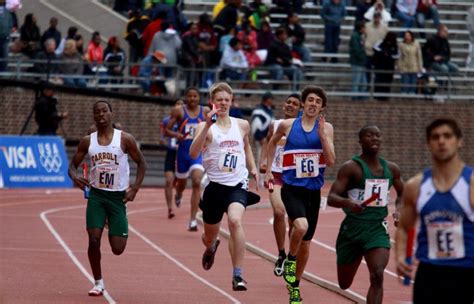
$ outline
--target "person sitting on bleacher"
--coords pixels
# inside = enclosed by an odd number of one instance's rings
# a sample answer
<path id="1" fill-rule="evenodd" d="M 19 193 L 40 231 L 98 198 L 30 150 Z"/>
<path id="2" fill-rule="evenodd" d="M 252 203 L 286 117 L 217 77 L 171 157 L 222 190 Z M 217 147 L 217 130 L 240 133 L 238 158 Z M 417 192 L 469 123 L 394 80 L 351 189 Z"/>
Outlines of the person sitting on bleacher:
<path id="1" fill-rule="evenodd" d="M 86 68 L 85 74 L 93 74 L 97 73 L 100 74 L 105 73 L 106 69 L 102 67 L 103 61 L 103 49 L 101 45 L 101 37 L 99 32 L 95 31 L 92 35 L 92 38 L 87 46 L 85 55 L 86 61 L 90 64 Z"/>
<path id="2" fill-rule="evenodd" d="M 270 46 L 268 50 L 268 54 L 266 58 L 265 65 L 269 67 L 273 79 L 278 80 L 283 80 L 285 74 L 290 80 L 298 82 L 302 80 L 303 74 L 300 67 L 293 64 L 293 60 L 290 47 L 286 43 L 288 36 L 285 28 L 280 27 L 275 31 L 276 39 Z M 274 89 L 278 88 L 278 84 L 274 85 Z"/>
<path id="3" fill-rule="evenodd" d="M 427 40 L 427 41 L 423 47 L 423 52 L 424 64 L 426 68 L 436 72 L 447 73 L 454 73 L 459 71 L 459 67 L 451 61 L 451 56 L 450 45 L 448 39 L 448 29 L 446 25 L 441 24 L 438 28 L 437 33 Z"/>
<path id="4" fill-rule="evenodd" d="M 119 41 L 116 36 L 110 37 L 106 48 L 104 51 L 104 63 L 107 69 L 107 74 L 116 78 L 111 80 L 111 83 L 120 83 L 123 81 L 120 79 L 116 79 L 123 76 L 123 71 L 125 67 L 126 59 L 126 55 L 124 51 L 120 46 Z"/>
<path id="5" fill-rule="evenodd" d="M 242 45 L 242 49 L 248 62 L 248 66 L 251 68 L 261 65 L 262 61 L 256 52 L 257 50 L 257 34 L 255 30 L 251 27 L 249 21 L 244 21 L 246 22 L 242 22 L 241 31 L 239 31 L 236 37 L 241 41 Z"/>
<path id="6" fill-rule="evenodd" d="M 33 58 L 37 55 L 35 54 L 41 50 L 40 38 L 41 39 L 39 27 L 37 25 L 37 21 L 35 16 L 31 12 L 25 16 L 23 25 L 20 28 L 20 40 L 22 44 L 22 53 L 31 58 Z"/>
<path id="7" fill-rule="evenodd" d="M 246 6 L 247 10 L 245 13 L 245 17 L 256 30 L 260 30 L 261 28 L 262 22 L 266 20 L 269 20 L 268 13 L 269 10 L 266 4 L 261 1 L 263 0 L 256 0 L 251 2 Z"/>
<path id="8" fill-rule="evenodd" d="M 275 39 L 272 29 L 269 22 L 268 21 L 264 21 L 261 26 L 261 30 L 257 32 L 257 49 L 260 50 L 268 50 L 271 44 Z"/>
<path id="9" fill-rule="evenodd" d="M 381 23 L 387 26 L 392 19 L 391 13 L 386 10 L 383 0 L 377 0 L 372 7 L 371 7 L 365 12 L 364 17 L 365 19 L 369 21 L 373 21 L 376 14 L 380 14 L 381 20 L 380 18 Z"/>
<path id="10" fill-rule="evenodd" d="M 440 24 L 439 12 L 438 11 L 437 4 L 437 0 L 418 0 L 417 12 L 416 16 L 417 22 L 417 24 L 419 28 L 424 28 L 425 26 L 426 19 L 432 19 L 435 28 L 438 28 Z"/>
<path id="11" fill-rule="evenodd" d="M 223 70 L 222 75 L 225 80 L 245 80 L 246 78 L 248 63 L 244 53 L 242 50 L 242 44 L 240 40 L 234 37 L 230 41 L 228 46 L 225 50 L 221 59 L 220 66 Z"/>
<path id="12" fill-rule="evenodd" d="M 48 38 L 44 43 L 44 48 L 42 51 L 38 52 L 35 58 L 36 62 L 34 63 L 33 72 L 37 73 L 48 74 L 53 74 L 58 72 L 58 61 L 57 63 L 58 58 L 55 53 L 56 45 L 54 38 Z"/>
<path id="13" fill-rule="evenodd" d="M 311 54 L 308 48 L 304 45 L 305 37 L 305 31 L 303 27 L 299 24 L 299 18 L 297 14 L 293 12 L 288 13 L 287 22 L 283 25 L 287 32 L 289 37 L 292 41 L 292 51 L 296 52 L 300 58 L 303 62 L 307 62 L 311 61 Z"/>
<path id="14" fill-rule="evenodd" d="M 395 17 L 400 20 L 403 24 L 404 29 L 405 28 L 412 28 L 414 24 L 417 6 L 418 5 L 417 0 L 396 0 L 396 3 L 394 8 L 395 12 Z"/>
<path id="15" fill-rule="evenodd" d="M 86 87 L 87 83 L 86 83 L 85 79 L 79 76 L 83 74 L 84 65 L 81 54 L 79 54 L 77 48 L 75 39 L 68 39 L 64 45 L 64 50 L 60 56 L 59 73 L 64 74 L 63 79 L 65 85 L 69 86 Z"/>

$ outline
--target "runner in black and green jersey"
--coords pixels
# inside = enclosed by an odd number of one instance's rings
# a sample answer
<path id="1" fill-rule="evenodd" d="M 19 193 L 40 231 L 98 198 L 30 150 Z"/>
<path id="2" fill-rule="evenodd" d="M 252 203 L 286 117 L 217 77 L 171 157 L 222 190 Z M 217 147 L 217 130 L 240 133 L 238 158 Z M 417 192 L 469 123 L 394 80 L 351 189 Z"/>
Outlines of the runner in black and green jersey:
<path id="1" fill-rule="evenodd" d="M 332 185 L 328 199 L 328 205 L 343 209 L 346 216 L 341 225 L 336 245 L 337 257 L 338 279 L 341 289 L 350 288 L 363 256 L 367 263 L 370 274 L 370 285 L 367 295 L 367 303 L 382 303 L 383 297 L 383 273 L 389 259 L 390 247 L 390 240 L 386 218 L 388 214 L 388 208 L 390 189 L 393 185 L 397 193 L 396 203 L 397 207 L 403 190 L 403 184 L 398 165 L 387 161 L 379 156 L 380 145 L 382 140 L 381 133 L 378 127 L 373 125 L 363 127 L 359 132 L 359 142 L 362 148 L 362 154 L 344 163 L 338 172 L 337 179 Z M 362 203 L 370 198 L 375 199 L 365 207 Z M 396 224 L 398 216 L 394 214 Z"/>

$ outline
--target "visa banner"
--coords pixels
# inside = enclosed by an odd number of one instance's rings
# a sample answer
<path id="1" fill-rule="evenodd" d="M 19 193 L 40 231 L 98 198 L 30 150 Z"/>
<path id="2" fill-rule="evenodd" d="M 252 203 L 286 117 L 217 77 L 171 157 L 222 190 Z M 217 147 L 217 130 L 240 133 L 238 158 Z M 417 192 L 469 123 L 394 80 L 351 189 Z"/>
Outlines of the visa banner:
<path id="1" fill-rule="evenodd" d="M 72 187 L 72 182 L 67 175 L 68 167 L 68 160 L 66 155 L 62 138 L 54 136 L 0 136 L 0 188 L 34 188 L 43 187 L 47 188 L 56 187 Z"/>

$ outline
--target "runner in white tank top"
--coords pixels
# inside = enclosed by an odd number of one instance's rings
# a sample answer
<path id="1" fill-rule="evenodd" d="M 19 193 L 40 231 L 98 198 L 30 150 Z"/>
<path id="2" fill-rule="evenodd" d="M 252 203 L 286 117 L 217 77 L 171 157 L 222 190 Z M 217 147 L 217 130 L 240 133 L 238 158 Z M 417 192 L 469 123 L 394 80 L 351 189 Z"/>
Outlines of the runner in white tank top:
<path id="1" fill-rule="evenodd" d="M 277 144 L 275 154 L 271 168 L 274 178 L 273 192 L 270 192 L 270 200 L 273 211 L 273 227 L 278 253 L 278 258 L 275 264 L 274 273 L 277 276 L 281 276 L 283 272 L 283 262 L 286 257 L 285 246 L 286 225 L 285 220 L 285 208 L 281 198 L 281 189 L 283 182 L 281 177 L 284 147 L 286 140 L 286 136 L 283 136 Z M 260 157 L 260 173 L 266 173 L 267 149 L 268 143 L 282 121 L 286 119 L 296 118 L 301 108 L 300 94 L 294 93 L 287 97 L 283 106 L 284 119 L 280 119 L 275 121 L 271 124 L 262 148 L 262 153 Z"/>
<path id="2" fill-rule="evenodd" d="M 112 120 L 112 108 L 108 102 L 100 100 L 93 105 L 94 119 L 97 131 L 84 137 L 80 142 L 69 166 L 69 175 L 73 182 L 83 190 L 91 186 L 86 209 L 86 223 L 89 240 L 88 256 L 95 282 L 94 287 L 89 292 L 89 296 L 102 296 L 105 290 L 101 269 L 101 256 L 100 245 L 102 233 L 106 222 L 109 226 L 108 236 L 112 251 L 116 256 L 122 254 L 126 247 L 128 234 L 128 222 L 125 204 L 129 201 L 133 201 L 144 179 L 146 168 L 145 160 L 134 138 L 129 134 L 113 128 Z M 84 159 L 88 153 L 91 160 L 91 171 L 89 176 L 77 176 L 77 169 Z M 135 183 L 129 188 L 129 172 L 128 155 L 137 165 L 137 173 Z"/>
<path id="3" fill-rule="evenodd" d="M 227 83 L 216 83 L 209 90 L 211 99 L 216 108 L 206 115 L 206 121 L 199 124 L 192 144 L 190 148 L 190 156 L 196 159 L 203 150 L 203 164 L 207 172 L 210 182 L 206 185 L 200 207 L 203 211 L 204 231 L 202 239 L 206 249 L 203 255 L 202 263 L 205 270 L 210 269 L 213 264 L 214 258 L 219 242 L 217 238 L 223 214 L 227 212 L 231 246 L 230 247 L 233 265 L 233 271 L 232 288 L 237 291 L 246 290 L 246 283 L 242 278 L 242 268 L 245 250 L 245 239 L 242 224 L 242 219 L 247 202 L 248 192 L 247 176 L 249 171 L 254 177 L 258 186 L 258 175 L 249 141 L 250 126 L 246 120 L 238 119 L 229 117 L 229 112 L 232 102 L 232 89 Z M 215 113 L 217 117 L 215 124 L 211 118 Z"/>

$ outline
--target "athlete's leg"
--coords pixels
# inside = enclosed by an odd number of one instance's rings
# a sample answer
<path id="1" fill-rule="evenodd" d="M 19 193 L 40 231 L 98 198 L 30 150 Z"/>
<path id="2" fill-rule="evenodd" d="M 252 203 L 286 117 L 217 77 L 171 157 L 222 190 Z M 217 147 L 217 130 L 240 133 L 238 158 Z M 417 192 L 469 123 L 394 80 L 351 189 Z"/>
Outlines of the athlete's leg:
<path id="1" fill-rule="evenodd" d="M 383 285 L 384 271 L 388 263 L 390 253 L 389 249 L 385 248 L 375 248 L 366 252 L 364 256 L 367 263 L 368 268 L 370 275 L 370 286 L 367 295 L 367 304 L 378 304 L 382 303 L 383 297 Z"/>
<path id="2" fill-rule="evenodd" d="M 229 245 L 229 251 L 231 255 L 232 263 L 234 268 L 241 268 L 243 263 L 244 256 L 245 250 L 245 236 L 242 224 L 242 219 L 245 209 L 245 207 L 240 203 L 235 202 L 230 204 L 227 211 L 228 215 L 228 222 L 230 234 Z"/>
<path id="3" fill-rule="evenodd" d="M 306 241 L 304 239 L 301 243 L 297 256 L 296 273 L 296 280 L 300 281 L 305 268 L 308 260 L 309 256 L 311 241 Z"/>
<path id="4" fill-rule="evenodd" d="M 196 215 L 199 207 L 201 184 L 201 180 L 203 175 L 203 171 L 199 169 L 195 169 L 191 171 L 192 189 L 191 201 L 190 218 L 191 222 L 196 220 Z"/>
<path id="5" fill-rule="evenodd" d="M 88 252 L 88 256 L 92 271 L 95 280 L 99 280 L 102 279 L 101 268 L 101 255 L 100 246 L 102 233 L 103 229 L 99 228 L 88 228 L 87 230 L 89 239 Z"/>
<path id="6" fill-rule="evenodd" d="M 340 288 L 344 290 L 350 287 L 352 283 L 356 273 L 358 269 L 362 259 L 362 255 L 360 255 L 356 257 L 352 263 L 348 264 L 339 264 L 337 265 L 338 277 L 338 281 Z"/>
<path id="7" fill-rule="evenodd" d="M 284 205 L 281 199 L 281 186 L 277 185 L 274 185 L 274 191 L 270 195 L 270 200 L 273 210 L 273 218 L 274 216 L 273 224 L 273 228 L 278 251 L 285 250 L 285 238 L 286 228 L 285 217 L 286 213 Z"/>
<path id="8" fill-rule="evenodd" d="M 293 226 L 290 237 L 290 245 L 289 254 L 292 256 L 297 256 L 304 236 L 306 234 L 308 227 L 308 223 L 306 218 L 305 217 L 301 217 L 296 219 L 293 221 Z"/>
<path id="9" fill-rule="evenodd" d="M 115 236 L 109 235 L 109 243 L 111 247 L 112 251 L 114 255 L 121 255 L 124 251 L 126 247 L 127 241 L 127 237 Z"/>
<path id="10" fill-rule="evenodd" d="M 168 217 L 170 218 L 174 216 L 173 209 L 173 190 L 174 176 L 174 172 L 172 171 L 165 171 L 164 176 L 165 174 L 165 197 L 168 210 Z"/>

